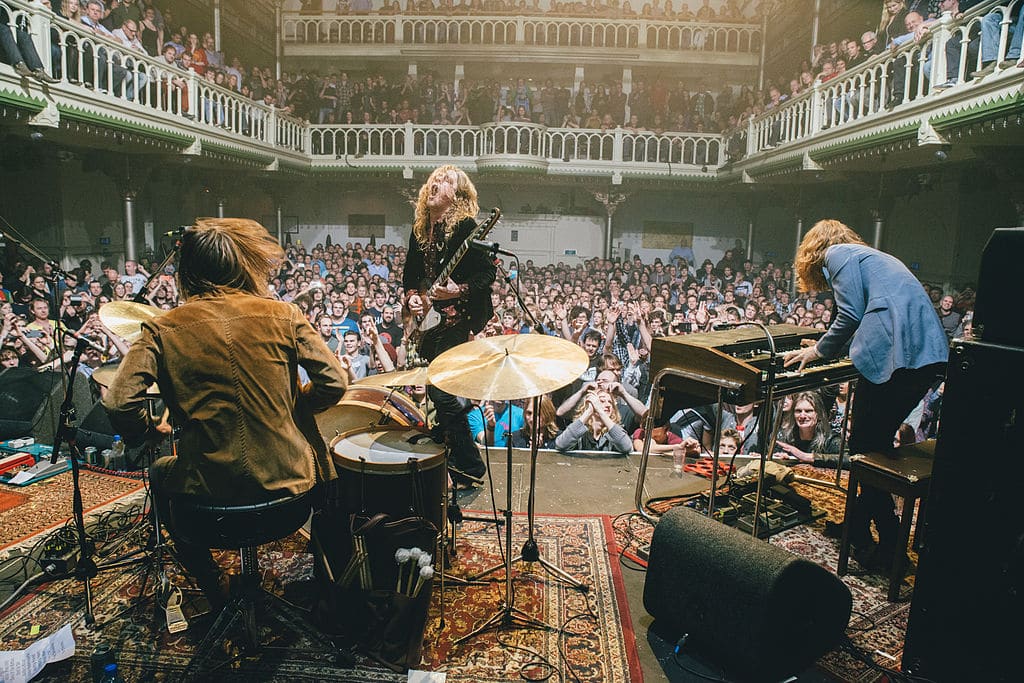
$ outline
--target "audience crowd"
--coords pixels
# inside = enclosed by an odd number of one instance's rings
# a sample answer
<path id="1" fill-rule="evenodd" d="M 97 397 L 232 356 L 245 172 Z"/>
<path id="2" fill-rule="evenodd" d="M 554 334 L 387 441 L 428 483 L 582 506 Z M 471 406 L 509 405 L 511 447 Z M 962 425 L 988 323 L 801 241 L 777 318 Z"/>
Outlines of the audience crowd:
<path id="1" fill-rule="evenodd" d="M 131 74 L 131 58 L 112 58 L 112 83 L 106 83 L 105 52 L 99 49 L 100 73 L 92 76 L 90 54 L 84 54 L 85 73 L 77 73 L 78 49 L 72 40 L 64 60 L 60 59 L 60 36 L 53 36 L 55 73 L 48 74 L 26 34 L 3 44 L 0 56 L 25 76 L 52 81 L 67 61 L 69 79 L 82 77 L 87 85 L 131 96 L 137 89 L 144 101 L 156 101 L 154 89 L 162 86 L 165 95 L 181 90 L 183 114 L 189 116 L 187 72 L 296 117 L 318 124 L 393 124 L 397 123 L 478 125 L 489 121 L 530 122 L 556 127 L 610 130 L 621 126 L 626 132 L 703 132 L 727 134 L 727 157 L 732 161 L 744 156 L 747 121 L 806 92 L 816 83 L 827 83 L 875 56 L 911 40 L 927 41 L 929 30 L 943 11 L 958 16 L 982 0 L 884 0 L 878 28 L 815 46 L 813 57 L 796 64 L 791 72 L 770 77 L 761 89 L 740 83 L 708 84 L 701 79 L 675 78 L 662 72 L 636 75 L 629 93 L 618 78 L 576 82 L 570 79 L 535 79 L 525 72 L 506 79 L 452 80 L 430 71 L 397 79 L 378 73 L 351 78 L 343 71 L 320 73 L 304 70 L 275 77 L 270 66 L 243 64 L 240 57 L 215 50 L 211 26 L 190 27 L 175 20 L 173 3 L 159 9 L 153 0 L 61 0 L 51 9 L 93 32 L 122 43 L 127 50 L 147 54 L 183 71 L 149 79 L 145 73 Z M 377 12 L 392 13 L 534 12 L 606 16 L 632 13 L 629 2 L 552 3 L 548 12 L 541 9 L 538 0 L 472 2 L 408 2 L 403 10 L 395 1 Z M 655 0 L 642 6 L 640 15 L 690 20 L 737 19 L 749 8 L 731 0 L 717 13 L 706 0 L 694 15 L 684 2 L 675 12 L 671 0 Z M 1000 13 L 987 15 L 972 36 L 967 52 L 971 58 L 981 52 L 982 72 L 994 68 Z M 1005 67 L 1019 58 L 1023 19 L 1018 6 L 1011 17 Z M 905 69 L 893 67 L 885 103 L 898 103 L 902 93 Z M 233 120 L 211 101 L 202 101 L 206 122 L 233 126 Z M 959 63 L 960 42 L 954 40 L 947 50 L 948 80 L 936 87 L 955 86 L 953 70 Z M 337 13 L 365 13 L 373 10 L 367 0 L 339 1 Z M 852 95 L 835 101 L 836 112 L 844 108 L 852 116 L 857 107 Z M 242 129 L 247 131 L 252 121 L 243 114 Z M 781 131 L 774 131 L 770 143 L 778 141 Z M 35 0 L 48 8 L 52 0 Z"/>
<path id="2" fill-rule="evenodd" d="M 562 337 L 582 346 L 590 358 L 589 367 L 573 384 L 547 397 L 541 411 L 543 447 L 630 452 L 644 435 L 640 429 L 650 393 L 650 351 L 655 337 L 712 331 L 717 322 L 787 323 L 824 330 L 832 321 L 836 304 L 828 291 L 792 296 L 790 263 L 751 262 L 740 241 L 716 261 L 707 258 L 692 266 L 693 252 L 685 239 L 678 247 L 646 264 L 638 255 L 626 260 L 594 258 L 575 265 L 526 263 L 513 279 L 498 278 L 493 287 L 494 316 L 479 336 L 530 332 L 535 322 L 543 333 Z M 290 245 L 280 271 L 268 285 L 268 295 L 297 305 L 341 361 L 353 380 L 416 362 L 415 348 L 409 345 L 400 307 L 406 247 L 392 244 L 328 243 L 312 246 Z M 88 340 L 83 372 L 119 359 L 126 345 L 104 325 L 96 310 L 111 301 L 143 300 L 166 310 L 179 304 L 172 265 L 152 278 L 157 262 L 126 262 L 123 273 L 105 261 L 96 273 L 88 260 L 60 278 L 48 266 L 17 262 L 0 283 L 3 322 L 0 357 L 5 368 L 24 365 L 42 369 L 59 367 L 62 356 L 55 351 L 56 339 L 64 338 L 63 361 L 69 359 L 77 339 Z M 846 404 L 844 390 L 795 397 L 783 423 L 778 452 L 792 459 L 827 462 L 836 442 L 828 437 L 839 433 Z M 691 454 L 710 453 L 710 429 L 700 429 L 718 417 L 668 408 L 656 434 L 664 454 L 681 447 Z M 533 406 L 483 405 L 473 437 L 501 446 L 510 433 L 519 445 L 528 437 Z M 925 284 L 950 338 L 969 332 L 973 297 L 970 287 L 954 295 L 935 285 Z M 741 431 L 740 453 L 758 448 L 748 418 L 758 412 L 749 406 L 730 406 L 723 427 Z M 911 426 L 925 436 L 934 433 L 941 387 L 936 387 Z M 530 315 L 520 309 L 509 282 L 516 283 Z"/>

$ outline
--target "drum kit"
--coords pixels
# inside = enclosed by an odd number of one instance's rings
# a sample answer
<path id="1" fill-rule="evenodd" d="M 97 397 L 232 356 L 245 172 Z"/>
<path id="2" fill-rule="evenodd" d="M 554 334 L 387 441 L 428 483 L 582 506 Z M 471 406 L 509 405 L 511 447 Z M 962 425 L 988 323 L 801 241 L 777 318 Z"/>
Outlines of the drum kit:
<path id="1" fill-rule="evenodd" d="M 416 473 L 426 485 L 417 490 L 430 499 L 425 507 L 438 511 L 427 516 L 443 532 L 439 541 L 442 558 L 448 559 L 449 527 L 445 519 L 448 492 L 447 461 L 443 447 L 423 438 L 427 426 L 423 414 L 396 388 L 413 385 L 433 385 L 449 393 L 471 399 L 508 402 L 523 399 L 535 400 L 534 414 L 539 414 L 539 397 L 568 384 L 585 372 L 589 356 L 577 345 L 560 338 L 543 335 L 524 334 L 490 337 L 461 344 L 439 355 L 430 365 L 369 376 L 352 385 L 338 405 L 317 416 L 322 433 L 335 432 L 330 447 L 341 484 L 342 498 L 352 511 L 372 505 L 372 511 L 398 515 L 410 507 L 402 494 L 410 489 L 409 461 L 417 461 Z M 582 590 L 587 587 L 540 556 L 534 536 L 534 512 L 538 434 L 532 424 L 528 518 L 528 537 L 519 556 L 512 555 L 512 435 L 506 437 L 506 502 L 503 519 L 488 520 L 505 526 L 503 562 L 478 574 L 454 582 L 479 585 L 483 577 L 504 569 L 505 594 L 501 610 L 456 643 L 493 629 L 509 626 L 548 629 L 547 625 L 515 608 L 512 590 L 513 565 L 520 561 L 538 563 L 558 580 Z M 441 624 L 444 628 L 444 582 L 447 575 L 441 571 Z"/>
<path id="2" fill-rule="evenodd" d="M 448 463 L 444 447 L 430 439 L 426 413 L 399 387 L 433 385 L 451 394 L 471 399 L 504 402 L 533 399 L 535 416 L 541 396 L 571 383 L 585 371 L 589 357 L 579 346 L 561 338 L 536 334 L 513 334 L 465 342 L 439 355 L 432 363 L 369 376 L 350 385 L 340 402 L 316 416 L 317 425 L 329 446 L 338 475 L 342 498 L 363 509 L 398 515 L 410 507 L 399 492 L 406 491 L 410 460 L 415 462 L 416 477 L 428 519 L 444 532 L 440 541 L 442 562 L 442 627 L 444 596 L 444 562 L 447 558 Z M 482 577 L 504 569 L 505 593 L 501 610 L 456 643 L 462 642 L 486 631 L 504 627 L 551 628 L 514 607 L 513 564 L 534 561 L 559 580 L 584 591 L 587 587 L 540 556 L 534 537 L 534 513 L 538 435 L 535 423 L 531 439 L 528 508 L 528 537 L 519 556 L 512 556 L 512 435 L 507 436 L 506 503 L 502 519 L 489 520 L 505 526 L 503 562 L 476 575 L 454 581 L 465 584 L 479 583 Z M 132 302 L 112 302 L 100 308 L 100 317 L 109 330 L 132 343 L 141 337 L 142 323 L 160 316 L 164 311 Z M 92 377 L 101 386 L 110 386 L 119 368 L 117 364 L 98 367 Z M 157 534 L 157 545 L 143 550 L 162 568 L 164 550 Z M 146 397 L 154 400 L 159 397 L 159 389 L 153 384 Z M 159 519 L 153 519 L 154 528 L 159 529 Z"/>

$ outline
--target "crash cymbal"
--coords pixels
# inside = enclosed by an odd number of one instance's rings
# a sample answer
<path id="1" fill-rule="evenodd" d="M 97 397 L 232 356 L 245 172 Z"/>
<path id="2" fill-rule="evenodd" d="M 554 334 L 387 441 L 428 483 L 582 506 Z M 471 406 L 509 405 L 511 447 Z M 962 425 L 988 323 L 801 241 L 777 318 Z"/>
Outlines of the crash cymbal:
<path id="1" fill-rule="evenodd" d="M 577 345 L 562 338 L 536 334 L 515 334 L 491 337 L 464 343 L 440 354 L 429 366 L 428 378 L 434 386 L 454 395 L 477 400 L 508 400 L 537 396 L 565 386 L 580 376 L 587 369 L 589 358 L 585 351 Z"/>
<path id="2" fill-rule="evenodd" d="M 420 366 L 406 369 L 371 375 L 356 381 L 354 384 L 384 387 L 390 387 L 424 385 L 430 384 L 427 366 Z"/>
<path id="3" fill-rule="evenodd" d="M 106 327 L 129 343 L 133 343 L 141 337 L 141 323 L 155 318 L 165 313 L 164 310 L 148 305 L 127 301 L 114 301 L 103 305 L 99 310 L 99 317 Z"/>
<path id="4" fill-rule="evenodd" d="M 105 388 L 109 388 L 120 368 L 120 363 L 110 363 L 97 368 L 92 372 L 92 377 L 95 382 Z M 160 392 L 158 386 L 154 383 L 147 389 L 147 394 L 153 396 L 158 396 Z"/>

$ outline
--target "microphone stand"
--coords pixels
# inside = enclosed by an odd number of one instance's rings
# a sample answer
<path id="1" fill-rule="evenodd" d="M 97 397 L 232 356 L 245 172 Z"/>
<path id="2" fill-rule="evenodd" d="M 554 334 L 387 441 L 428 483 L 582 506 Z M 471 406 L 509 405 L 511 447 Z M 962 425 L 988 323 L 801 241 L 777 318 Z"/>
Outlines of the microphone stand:
<path id="1" fill-rule="evenodd" d="M 173 247 L 152 274 L 150 274 L 144 286 L 133 296 L 132 301 L 137 303 L 150 305 L 152 303 L 147 298 L 150 285 L 159 275 L 163 273 L 166 267 L 170 262 L 172 258 L 177 256 L 179 250 L 181 245 L 180 237 L 182 230 L 175 231 L 178 236 L 176 239 Z"/>
<path id="2" fill-rule="evenodd" d="M 765 466 L 768 458 L 774 449 L 777 430 L 772 430 L 773 419 L 771 414 L 774 406 L 775 382 L 777 351 L 774 338 L 768 327 L 760 321 L 745 321 L 739 323 L 722 325 L 718 328 L 754 326 L 760 328 L 769 345 L 769 360 L 766 379 L 767 392 L 764 401 L 764 411 L 763 420 L 759 419 L 761 452 L 752 528 L 752 536 L 759 537 L 760 529 L 760 510 L 763 499 L 763 492 L 765 473 Z M 716 442 L 715 457 L 712 476 L 712 492 L 717 479 L 718 455 L 718 445 Z M 722 424 L 720 416 L 718 424 Z"/>
<path id="3" fill-rule="evenodd" d="M 69 448 L 69 460 L 71 465 L 73 484 L 73 515 L 75 520 L 80 556 L 76 567 L 72 575 L 83 582 L 85 594 L 85 625 L 92 627 L 95 622 L 92 603 L 91 579 L 97 575 L 98 569 L 93 557 L 94 546 L 85 536 L 84 511 L 80 481 L 80 469 L 79 460 L 81 452 L 77 444 L 73 398 L 74 382 L 85 344 L 78 343 L 75 347 L 70 364 L 64 398 L 60 411 L 60 424 L 54 438 L 51 460 L 51 464 L 56 463 L 62 443 L 66 442 Z"/>

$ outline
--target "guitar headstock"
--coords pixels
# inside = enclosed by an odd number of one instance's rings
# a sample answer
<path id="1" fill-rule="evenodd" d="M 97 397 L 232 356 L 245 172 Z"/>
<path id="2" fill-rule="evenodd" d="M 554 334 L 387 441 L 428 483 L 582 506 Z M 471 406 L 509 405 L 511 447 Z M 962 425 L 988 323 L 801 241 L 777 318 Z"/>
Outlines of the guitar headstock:
<path id="1" fill-rule="evenodd" d="M 491 210 L 489 218 L 479 224 L 472 235 L 472 239 L 482 239 L 488 235 L 500 219 L 501 215 L 500 209 L 495 207 Z"/>

